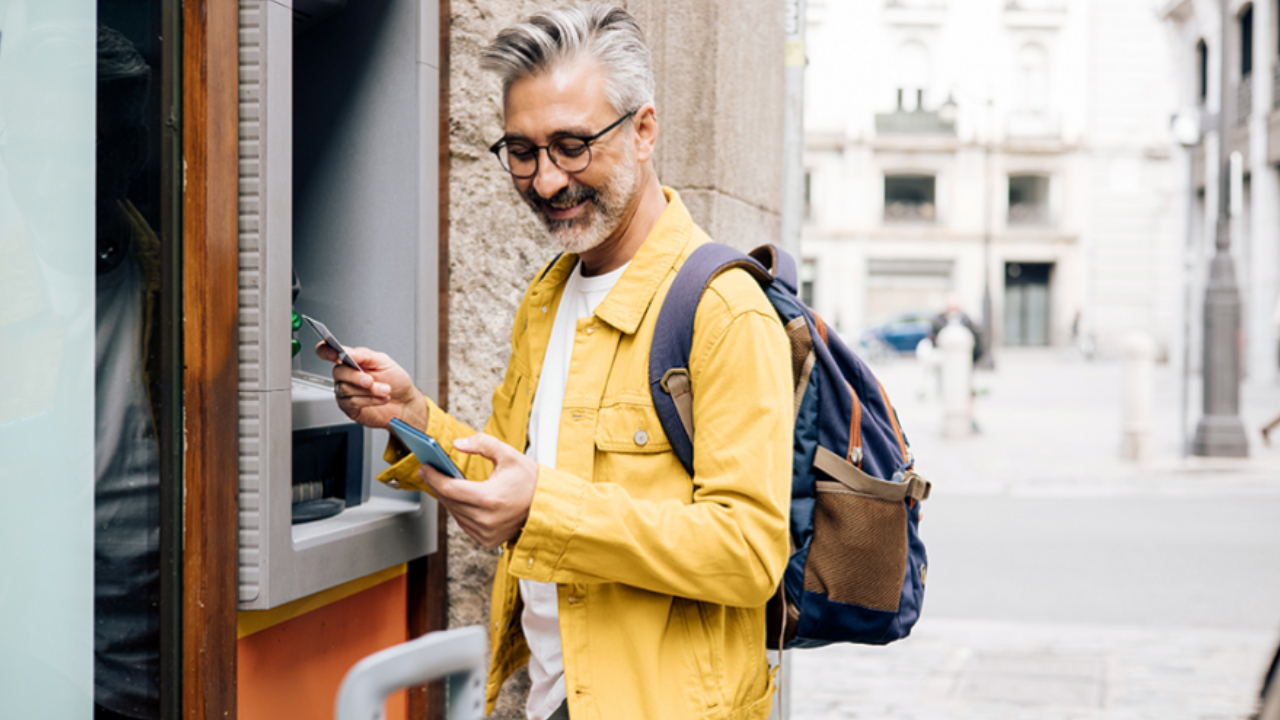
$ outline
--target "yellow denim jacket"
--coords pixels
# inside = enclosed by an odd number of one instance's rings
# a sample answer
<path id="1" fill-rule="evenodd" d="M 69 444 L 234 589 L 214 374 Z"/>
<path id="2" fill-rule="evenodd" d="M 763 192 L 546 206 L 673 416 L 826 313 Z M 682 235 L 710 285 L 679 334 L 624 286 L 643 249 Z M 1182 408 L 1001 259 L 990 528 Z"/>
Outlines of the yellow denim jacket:
<path id="1" fill-rule="evenodd" d="M 695 477 L 691 479 L 675 456 L 653 408 L 648 381 L 648 355 L 657 312 L 683 259 L 709 238 L 693 222 L 675 191 L 664 190 L 670 205 L 594 316 L 578 321 L 559 434 L 556 468 L 541 466 L 531 510 L 520 536 L 502 549 L 492 592 L 488 712 L 492 710 L 502 683 L 528 659 L 517 578 L 558 583 L 560 623 L 569 710 L 574 720 L 717 718 L 767 718 L 774 688 L 765 657 L 765 604 L 778 586 L 790 549 L 787 535 L 793 419 L 789 346 L 781 324 L 755 281 L 741 270 L 726 272 L 711 283 L 698 308 L 690 367 L 694 395 Z M 529 288 L 515 316 L 512 356 L 485 431 L 523 451 L 533 398 L 562 290 L 577 257 L 565 255 Z M 492 470 L 485 459 L 452 451 L 452 441 L 474 432 L 429 401 L 429 433 L 441 441 L 468 479 L 484 479 Z M 379 478 L 422 490 L 414 458 L 388 448 L 388 460 L 396 463 Z"/>

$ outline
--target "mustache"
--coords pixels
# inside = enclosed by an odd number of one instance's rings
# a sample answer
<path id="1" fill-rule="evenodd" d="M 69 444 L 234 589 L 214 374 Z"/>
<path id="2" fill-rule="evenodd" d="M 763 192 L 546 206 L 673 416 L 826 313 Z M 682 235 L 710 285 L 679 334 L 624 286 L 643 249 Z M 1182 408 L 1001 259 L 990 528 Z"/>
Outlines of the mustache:
<path id="1" fill-rule="evenodd" d="M 550 198 L 543 198 L 531 184 L 524 194 L 527 202 L 536 212 L 543 213 L 551 208 L 553 204 L 566 205 L 575 205 L 584 201 L 588 200 L 598 204 L 599 192 L 587 186 L 567 187 L 563 188 Z"/>

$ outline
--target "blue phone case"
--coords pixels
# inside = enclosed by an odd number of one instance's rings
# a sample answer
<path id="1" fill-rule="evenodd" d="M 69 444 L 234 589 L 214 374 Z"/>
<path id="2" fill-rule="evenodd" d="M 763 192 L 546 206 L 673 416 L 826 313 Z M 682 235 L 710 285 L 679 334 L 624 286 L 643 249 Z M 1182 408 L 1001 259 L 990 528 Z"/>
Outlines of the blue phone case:
<path id="1" fill-rule="evenodd" d="M 457 478 L 463 478 L 462 474 L 435 439 L 410 425 L 397 418 L 393 418 L 390 422 L 391 429 L 421 463 L 429 465 L 444 474 Z"/>

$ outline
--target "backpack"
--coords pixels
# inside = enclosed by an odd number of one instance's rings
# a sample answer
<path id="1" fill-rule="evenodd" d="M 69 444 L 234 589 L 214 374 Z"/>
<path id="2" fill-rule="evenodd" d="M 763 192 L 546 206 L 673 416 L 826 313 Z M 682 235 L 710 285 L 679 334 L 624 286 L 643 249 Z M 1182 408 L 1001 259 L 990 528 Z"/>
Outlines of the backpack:
<path id="1" fill-rule="evenodd" d="M 887 394 L 868 368 L 797 296 L 796 267 L 792 257 L 768 244 L 747 255 L 727 246 L 711 242 L 697 248 L 681 267 L 658 313 L 649 362 L 651 395 L 662 426 L 684 468 L 693 476 L 692 393 L 688 368 L 696 310 L 703 291 L 718 274 L 739 267 L 757 279 L 778 314 L 790 342 L 796 413 L 790 517 L 791 554 L 778 593 L 769 605 L 769 648 L 810 648 L 840 642 L 882 645 L 907 636 L 920 615 L 926 572 L 926 552 L 918 533 L 920 502 L 929 497 L 931 485 L 914 471 L 914 459 Z"/>

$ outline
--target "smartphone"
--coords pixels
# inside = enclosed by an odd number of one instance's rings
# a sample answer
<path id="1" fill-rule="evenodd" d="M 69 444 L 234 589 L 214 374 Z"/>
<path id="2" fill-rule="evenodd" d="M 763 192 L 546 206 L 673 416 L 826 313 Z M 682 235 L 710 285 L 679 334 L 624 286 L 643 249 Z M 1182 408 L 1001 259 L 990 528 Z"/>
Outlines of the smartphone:
<path id="1" fill-rule="evenodd" d="M 350 356 L 329 330 L 324 324 L 304 314 L 300 315 L 312 329 L 326 344 L 337 352 L 341 363 L 361 372 L 362 369 Z"/>
<path id="2" fill-rule="evenodd" d="M 393 418 L 390 422 L 390 428 L 395 434 L 413 453 L 420 463 L 429 465 L 444 474 L 457 478 L 463 478 L 462 474 L 436 440 L 430 436 L 397 418 Z"/>

